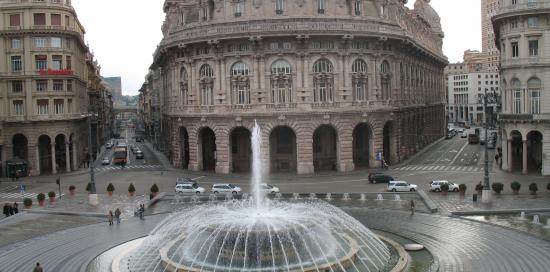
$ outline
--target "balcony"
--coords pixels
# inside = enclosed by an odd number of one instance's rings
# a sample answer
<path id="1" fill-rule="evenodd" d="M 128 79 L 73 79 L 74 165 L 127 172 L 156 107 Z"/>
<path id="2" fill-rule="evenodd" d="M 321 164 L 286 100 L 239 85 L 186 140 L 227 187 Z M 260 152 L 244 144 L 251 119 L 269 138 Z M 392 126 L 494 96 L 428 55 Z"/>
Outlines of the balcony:
<path id="1" fill-rule="evenodd" d="M 512 5 L 501 6 L 498 10 L 496 14 L 493 18 L 493 22 L 495 20 L 501 19 L 508 16 L 516 16 L 521 14 L 536 13 L 546 13 L 545 9 L 550 9 L 550 2 L 541 0 L 538 2 L 534 2 L 520 3 Z"/>
<path id="2" fill-rule="evenodd" d="M 533 120 L 533 115 L 531 114 L 499 114 L 499 120 L 504 121 L 518 122 L 531 121 Z"/>
<path id="3" fill-rule="evenodd" d="M 539 66 L 539 65 L 546 66 L 550 65 L 550 59 L 542 57 L 529 57 L 525 58 L 509 58 L 501 59 L 501 65 L 504 69 L 505 68 L 517 66 L 521 66 L 522 67 L 526 65 Z"/>

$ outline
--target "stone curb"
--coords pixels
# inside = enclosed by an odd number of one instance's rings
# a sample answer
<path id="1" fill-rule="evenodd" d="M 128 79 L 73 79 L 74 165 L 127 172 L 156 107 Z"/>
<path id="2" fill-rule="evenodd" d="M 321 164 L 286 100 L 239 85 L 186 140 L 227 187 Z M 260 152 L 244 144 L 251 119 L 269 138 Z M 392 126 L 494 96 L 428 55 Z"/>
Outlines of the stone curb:
<path id="1" fill-rule="evenodd" d="M 529 208 L 527 209 L 517 209 L 495 210 L 491 210 L 469 211 L 457 211 L 451 212 L 452 217 L 453 216 L 465 216 L 486 215 L 509 214 L 511 214 L 524 212 L 528 213 L 545 212 L 550 212 L 550 208 Z"/>
<path id="2" fill-rule="evenodd" d="M 44 214 L 63 215 L 74 216 L 93 217 L 102 218 L 106 218 L 107 216 L 108 215 L 102 213 L 84 212 L 77 212 L 65 211 L 35 210 L 25 209 L 24 211 L 29 212 L 27 213 Z"/>
<path id="3" fill-rule="evenodd" d="M 438 208 L 437 206 L 426 193 L 426 192 L 422 190 L 418 190 L 417 193 L 424 203 L 427 209 L 432 213 L 436 213 L 438 212 Z"/>
<path id="4" fill-rule="evenodd" d="M 20 217 L 26 212 L 21 210 L 16 214 L 8 217 L 4 217 L 0 219 L 0 224 L 6 223 L 12 220 L 13 219 Z M 4 216 L 3 214 L 2 216 Z"/>

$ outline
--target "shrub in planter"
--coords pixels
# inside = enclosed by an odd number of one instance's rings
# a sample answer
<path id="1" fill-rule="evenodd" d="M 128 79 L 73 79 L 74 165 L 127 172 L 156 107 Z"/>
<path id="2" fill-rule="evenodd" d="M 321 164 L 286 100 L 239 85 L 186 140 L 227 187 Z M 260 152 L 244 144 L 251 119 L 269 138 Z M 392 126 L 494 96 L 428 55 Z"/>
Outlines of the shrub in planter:
<path id="1" fill-rule="evenodd" d="M 37 199 L 38 201 L 40 206 L 44 206 L 44 202 L 46 197 L 44 193 L 40 193 L 37 195 Z"/>
<path id="2" fill-rule="evenodd" d="M 532 195 L 533 193 L 533 195 L 537 193 L 538 189 L 538 187 L 537 183 L 532 183 L 529 185 L 529 189 L 531 193 Z"/>
<path id="3" fill-rule="evenodd" d="M 158 186 L 155 184 L 153 184 L 150 190 L 153 196 L 156 196 L 158 194 L 159 190 Z"/>
<path id="4" fill-rule="evenodd" d="M 48 194 L 49 200 L 51 202 L 55 202 L 56 193 L 52 191 L 51 190 Z"/>
<path id="5" fill-rule="evenodd" d="M 484 188 L 484 186 L 480 183 L 476 185 L 475 189 L 478 193 L 482 193 L 481 192 Z"/>
<path id="6" fill-rule="evenodd" d="M 442 183 L 440 186 L 440 188 L 441 192 L 445 195 L 447 195 L 449 190 L 449 184 L 447 183 Z"/>
<path id="7" fill-rule="evenodd" d="M 467 186 L 464 184 L 460 184 L 459 186 L 459 190 L 462 195 L 464 195 L 467 189 Z"/>
<path id="8" fill-rule="evenodd" d="M 498 194 L 500 194 L 504 187 L 504 184 L 499 182 L 496 182 L 492 184 L 492 187 L 493 191 L 494 191 Z"/>
<path id="9" fill-rule="evenodd" d="M 513 190 L 514 194 L 518 194 L 519 191 L 521 187 L 521 184 L 519 182 L 515 181 L 511 183 L 511 189 Z"/>
<path id="10" fill-rule="evenodd" d="M 25 207 L 26 208 L 28 209 L 32 207 L 32 204 L 33 202 L 31 198 L 24 198 L 23 203 Z"/>
<path id="11" fill-rule="evenodd" d="M 107 187 L 107 191 L 110 197 L 111 196 L 112 196 L 113 193 L 115 189 L 113 184 L 111 183 L 109 183 Z"/>
<path id="12" fill-rule="evenodd" d="M 74 185 L 70 185 L 69 188 L 70 195 L 74 196 L 75 194 L 76 187 Z"/>
<path id="13" fill-rule="evenodd" d="M 130 196 L 134 196 L 136 190 L 134 185 L 132 184 L 134 183 L 130 183 L 129 188 L 128 186 L 128 191 Z"/>

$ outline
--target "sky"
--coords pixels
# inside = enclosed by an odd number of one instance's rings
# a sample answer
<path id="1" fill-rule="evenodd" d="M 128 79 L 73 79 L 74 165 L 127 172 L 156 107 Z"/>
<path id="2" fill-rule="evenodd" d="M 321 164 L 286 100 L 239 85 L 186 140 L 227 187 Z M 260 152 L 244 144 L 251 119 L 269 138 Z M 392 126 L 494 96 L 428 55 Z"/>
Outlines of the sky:
<path id="1" fill-rule="evenodd" d="M 72 2 L 81 23 L 86 31 L 86 40 L 102 68 L 101 73 L 103 77 L 121 76 L 123 95 L 136 95 L 143 82 L 153 59 L 152 55 L 162 38 L 161 26 L 164 20 L 164 14 L 162 8 L 164 0 L 73 0 Z M 481 35 L 480 0 L 431 0 L 431 4 L 438 13 L 442 19 L 442 26 L 445 33 L 444 52 L 451 62 L 462 61 L 463 52 L 468 49 L 481 50 Z M 409 0 L 408 6 L 412 8 L 415 0 Z"/>

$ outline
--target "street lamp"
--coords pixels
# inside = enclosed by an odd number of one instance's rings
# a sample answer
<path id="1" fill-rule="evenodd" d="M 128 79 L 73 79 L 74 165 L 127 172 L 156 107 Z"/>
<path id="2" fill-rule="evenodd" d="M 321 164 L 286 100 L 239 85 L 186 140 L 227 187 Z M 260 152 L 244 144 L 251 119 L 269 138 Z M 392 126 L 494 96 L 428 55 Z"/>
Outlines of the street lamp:
<path id="1" fill-rule="evenodd" d="M 83 114 L 82 116 L 87 118 L 88 120 L 89 137 L 88 142 L 89 147 L 88 148 L 88 153 L 90 162 L 90 185 L 89 204 L 93 206 L 97 206 L 99 204 L 99 200 L 98 195 L 96 191 L 95 180 L 95 164 L 94 166 L 95 161 L 92 154 L 92 122 L 95 121 L 98 115 L 93 110 L 89 109 L 87 114 Z"/>
<path id="2" fill-rule="evenodd" d="M 491 203 L 491 191 L 489 173 L 489 167 L 488 144 L 488 139 L 489 115 L 487 110 L 487 106 L 489 99 L 492 104 L 496 104 L 498 101 L 497 94 L 494 90 L 489 96 L 487 93 L 487 89 L 485 89 L 484 94 L 480 95 L 480 99 L 483 99 L 484 116 L 485 126 L 484 125 L 485 131 L 485 145 L 484 154 L 485 158 L 484 167 L 484 181 L 482 195 L 482 203 L 486 204 Z"/>

